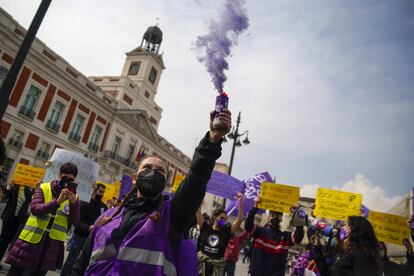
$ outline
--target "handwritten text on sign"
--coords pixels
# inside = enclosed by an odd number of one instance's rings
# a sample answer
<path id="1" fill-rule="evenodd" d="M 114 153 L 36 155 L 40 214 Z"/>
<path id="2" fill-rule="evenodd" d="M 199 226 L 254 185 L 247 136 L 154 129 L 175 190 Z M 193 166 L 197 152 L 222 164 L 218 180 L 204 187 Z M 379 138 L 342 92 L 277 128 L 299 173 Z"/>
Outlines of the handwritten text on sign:
<path id="1" fill-rule="evenodd" d="M 82 201 L 89 202 L 93 191 L 93 185 L 95 182 L 99 172 L 99 164 L 90 159 L 83 156 L 77 153 L 62 149 L 56 149 L 53 154 L 51 158 L 51 165 L 47 169 L 43 181 L 46 182 L 59 179 L 59 169 L 61 165 L 67 162 L 71 162 L 75 164 L 78 169 L 78 173 L 75 182 L 78 183 L 77 190 L 76 189 L 77 194 Z"/>
<path id="2" fill-rule="evenodd" d="M 389 243 L 397 244 L 399 245 L 403 245 L 403 239 L 409 239 L 409 228 L 407 222 L 407 218 L 399 216 L 384 213 L 376 212 L 371 210 L 369 214 L 369 220 L 374 229 L 377 239 L 384 242 Z"/>
<path id="3" fill-rule="evenodd" d="M 44 175 L 46 169 L 31 166 L 19 163 L 16 166 L 12 179 L 16 184 L 32 187 L 36 187 L 36 185 L 40 183 Z"/>
<path id="4" fill-rule="evenodd" d="M 362 202 L 362 195 L 358 194 L 340 191 L 323 188 L 318 188 L 317 193 L 316 202 L 316 206 L 314 210 L 314 215 L 320 217 L 328 218 L 336 220 L 346 221 L 348 217 L 354 215 L 358 216 L 360 213 Z"/>
<path id="5" fill-rule="evenodd" d="M 263 182 L 261 186 L 260 195 L 262 199 L 262 203 L 258 205 L 260 209 L 268 209 L 272 211 L 277 211 L 282 212 L 289 213 L 292 206 L 296 204 L 299 200 L 299 187 L 285 185 L 267 182 Z"/>
<path id="6" fill-rule="evenodd" d="M 183 175 L 179 175 L 177 174 L 174 179 L 173 185 L 172 187 L 172 191 L 175 193 L 182 181 L 184 180 L 185 176 Z"/>

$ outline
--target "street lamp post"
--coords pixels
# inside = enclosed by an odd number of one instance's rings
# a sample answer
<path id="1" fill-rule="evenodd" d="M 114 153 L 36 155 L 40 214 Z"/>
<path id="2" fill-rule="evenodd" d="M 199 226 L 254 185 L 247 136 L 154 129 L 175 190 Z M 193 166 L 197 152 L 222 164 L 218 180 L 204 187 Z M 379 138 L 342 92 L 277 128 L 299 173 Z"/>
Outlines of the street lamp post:
<path id="1" fill-rule="evenodd" d="M 238 147 L 242 146 L 242 143 L 240 142 L 241 136 L 242 138 L 245 134 L 246 135 L 245 139 L 241 142 L 246 145 L 251 143 L 250 142 L 248 138 L 248 130 L 243 132 L 244 133 L 239 133 L 239 127 L 241 120 L 241 113 L 239 110 L 239 112 L 236 123 L 236 128 L 233 128 L 231 132 L 227 135 L 228 138 L 233 140 L 232 150 L 231 155 L 229 166 L 229 170 L 228 174 L 231 175 L 233 165 L 234 157 L 236 146 Z"/>
<path id="2" fill-rule="evenodd" d="M 233 165 L 234 157 L 236 146 L 239 147 L 243 145 L 240 141 L 241 137 L 246 136 L 244 140 L 241 142 L 246 145 L 250 144 L 250 142 L 248 138 L 248 130 L 241 133 L 239 133 L 239 127 L 241 120 L 241 113 L 240 110 L 237 118 L 236 125 L 235 129 L 233 126 L 232 130 L 227 136 L 228 139 L 232 139 L 233 141 L 231 155 L 229 166 L 229 167 L 228 175 L 231 175 Z M 224 199 L 223 202 L 223 208 L 225 208 L 226 204 L 226 199 Z M 228 142 L 225 136 L 224 138 L 224 142 Z"/>

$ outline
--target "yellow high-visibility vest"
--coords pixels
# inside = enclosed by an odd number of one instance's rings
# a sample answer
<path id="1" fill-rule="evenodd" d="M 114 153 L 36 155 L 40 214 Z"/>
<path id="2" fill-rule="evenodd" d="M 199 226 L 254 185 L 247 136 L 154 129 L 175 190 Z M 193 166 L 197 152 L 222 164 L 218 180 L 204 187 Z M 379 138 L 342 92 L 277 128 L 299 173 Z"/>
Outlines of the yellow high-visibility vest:
<path id="1" fill-rule="evenodd" d="M 66 200 L 61 203 L 55 215 L 50 214 L 50 213 L 40 217 L 34 216 L 31 213 L 22 231 L 19 236 L 19 238 L 30 243 L 39 243 L 41 240 L 45 232 L 49 232 L 49 237 L 55 240 L 61 241 L 65 241 L 67 232 L 68 224 L 69 206 L 69 202 L 70 201 Z M 43 192 L 44 198 L 44 203 L 50 202 L 53 198 L 52 194 L 51 183 L 47 182 L 48 183 L 42 183 L 40 186 Z M 54 218 L 54 220 L 52 225 L 50 229 L 46 231 L 49 221 Z"/>

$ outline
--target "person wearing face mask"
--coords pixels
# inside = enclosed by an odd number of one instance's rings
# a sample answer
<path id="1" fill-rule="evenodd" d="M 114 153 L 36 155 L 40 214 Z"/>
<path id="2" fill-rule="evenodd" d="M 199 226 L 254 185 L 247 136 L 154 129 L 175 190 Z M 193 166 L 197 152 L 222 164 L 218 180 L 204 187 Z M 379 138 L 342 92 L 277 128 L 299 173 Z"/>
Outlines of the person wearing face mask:
<path id="1" fill-rule="evenodd" d="M 229 241 L 225 252 L 224 258 L 226 262 L 226 275 L 229 276 L 235 276 L 236 264 L 239 258 L 240 252 L 240 245 L 249 237 L 249 233 L 241 228 L 238 229 L 238 230 Z"/>
<path id="2" fill-rule="evenodd" d="M 92 194 L 90 202 L 85 202 L 81 201 L 80 206 L 80 218 L 78 223 L 74 225 L 75 227 L 74 234 L 73 238 L 74 242 L 70 249 L 69 254 L 61 271 L 60 275 L 63 276 L 70 275 L 73 265 L 75 261 L 82 249 L 89 235 L 93 228 L 93 225 L 98 217 L 105 211 L 109 208 L 102 202 L 102 198 L 105 192 L 106 187 L 102 184 L 98 183 L 95 188 Z"/>
<path id="3" fill-rule="evenodd" d="M 78 172 L 77 166 L 72 163 L 66 163 L 60 166 L 60 180 L 55 180 L 51 182 L 41 183 L 35 192 L 29 207 L 30 215 L 19 236 L 6 259 L 6 262 L 12 265 L 7 275 L 25 275 L 29 272 L 35 275 L 45 275 L 48 270 L 55 270 L 62 267 L 64 255 L 64 244 L 69 224 L 76 224 L 79 219 L 79 201 L 75 193 L 71 192 L 68 188 L 69 184 L 74 182 Z"/>
<path id="4" fill-rule="evenodd" d="M 204 197 L 207 183 L 214 168 L 215 162 L 220 156 L 222 139 L 229 131 L 231 127 L 231 113 L 227 109 L 219 114 L 221 125 L 219 129 L 213 126 L 214 112 L 210 113 L 210 130 L 201 141 L 196 149 L 188 173 L 171 199 L 166 199 L 162 194 L 168 178 L 168 167 L 161 157 L 154 155 L 148 155 L 141 159 L 137 172 L 133 176 L 135 186 L 122 202 L 119 207 L 115 207 L 105 212 L 97 221 L 72 269 L 72 275 L 133 275 L 137 276 L 152 275 L 195 275 L 186 272 L 187 267 L 179 266 L 180 260 L 188 252 L 182 249 L 182 241 L 184 234 L 189 228 Z M 185 256 L 188 260 L 195 256 Z"/>
<path id="5" fill-rule="evenodd" d="M 252 256 L 250 264 L 249 271 L 252 276 L 259 276 L 263 275 L 274 276 L 284 276 L 286 268 L 288 251 L 289 247 L 301 242 L 304 236 L 303 226 L 297 226 L 294 232 L 282 231 L 280 229 L 280 225 L 283 213 L 270 211 L 268 219 L 268 224 L 265 228 L 254 224 L 254 219 L 258 209 L 258 204 L 262 201 L 259 196 L 256 200 L 255 205 L 249 212 L 245 224 L 245 230 L 251 234 L 255 238 L 253 246 Z"/>
<path id="6" fill-rule="evenodd" d="M 198 241 L 198 251 L 199 274 L 203 275 L 209 275 L 220 276 L 224 274 L 226 263 L 224 259 L 224 255 L 229 241 L 234 233 L 238 230 L 242 222 L 243 216 L 243 206 L 242 202 L 243 196 L 241 193 L 237 193 L 238 203 L 238 215 L 235 221 L 231 224 L 227 223 L 227 214 L 225 210 L 220 208 L 214 211 L 211 222 L 204 220 L 200 210 L 197 213 L 197 222 L 200 227 L 200 235 Z"/>
<path id="7" fill-rule="evenodd" d="M 320 231 L 311 227 L 308 227 L 307 234 L 310 242 L 312 259 L 309 263 L 305 271 L 305 276 L 317 275 L 320 276 L 330 276 L 331 272 L 331 268 L 333 263 L 341 250 L 341 244 L 338 243 L 339 237 L 339 231 L 335 228 L 329 236 L 326 236 Z"/>
<path id="8" fill-rule="evenodd" d="M 349 216 L 347 225 L 340 230 L 340 238 L 343 242 L 343 252 L 336 259 L 332 267 L 332 276 L 344 276 L 348 275 L 359 276 L 377 276 L 382 275 L 383 266 L 379 251 L 378 241 L 376 237 L 372 226 L 366 218 L 359 216 Z"/>

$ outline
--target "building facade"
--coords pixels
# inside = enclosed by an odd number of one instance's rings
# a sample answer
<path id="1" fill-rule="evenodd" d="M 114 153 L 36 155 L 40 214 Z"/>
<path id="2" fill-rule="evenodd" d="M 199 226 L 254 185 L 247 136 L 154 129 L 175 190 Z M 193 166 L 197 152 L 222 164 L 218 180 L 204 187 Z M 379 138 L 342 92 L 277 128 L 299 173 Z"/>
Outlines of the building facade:
<path id="1" fill-rule="evenodd" d="M 34 41 L 12 92 L 6 113 L 1 123 L 2 138 L 5 142 L 8 157 L 4 169 L 10 178 L 17 162 L 42 167 L 56 148 L 62 148 L 79 153 L 97 161 L 101 167 L 98 180 L 110 183 L 121 179 L 123 175 L 130 175 L 137 167 L 136 161 L 143 153 L 161 156 L 168 165 L 169 175 L 168 183 L 171 184 L 176 174 L 186 174 L 191 160 L 177 148 L 157 133 L 163 110 L 155 101 L 161 74 L 165 68 L 162 57 L 158 52 L 162 39 L 162 32 L 157 26 L 147 28 L 140 46 L 126 54 L 125 64 L 120 76 L 102 76 L 86 77 L 64 59 L 38 39 Z M 0 8 L 0 83 L 4 80 L 23 39 L 26 32 L 7 12 Z"/>

